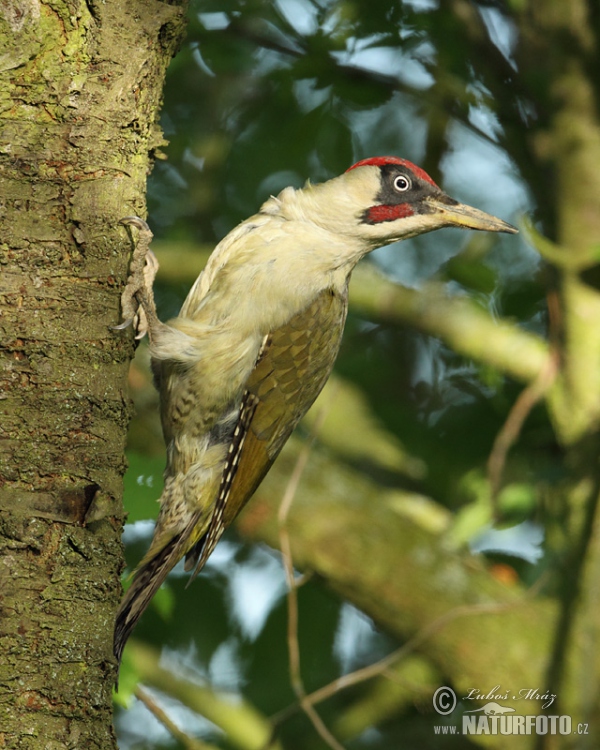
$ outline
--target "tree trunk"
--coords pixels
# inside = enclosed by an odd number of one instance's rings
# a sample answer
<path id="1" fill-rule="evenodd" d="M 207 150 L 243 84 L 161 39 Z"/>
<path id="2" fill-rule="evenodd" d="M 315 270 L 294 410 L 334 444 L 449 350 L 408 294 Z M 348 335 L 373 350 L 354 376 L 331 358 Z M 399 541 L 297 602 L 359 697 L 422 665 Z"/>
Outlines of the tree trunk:
<path id="1" fill-rule="evenodd" d="M 149 0 L 57 1 L 11 0 L 0 3 L 0 212 L 0 403 L 0 701 L 2 705 L 0 744 L 3 748 L 115 748 L 111 722 L 111 691 L 115 676 L 112 642 L 114 612 L 120 596 L 123 450 L 130 412 L 126 381 L 133 346 L 131 333 L 112 330 L 119 321 L 119 295 L 127 275 L 131 242 L 118 219 L 131 214 L 145 215 L 145 183 L 154 153 L 163 141 L 157 120 L 165 71 L 183 32 L 183 8 Z"/>

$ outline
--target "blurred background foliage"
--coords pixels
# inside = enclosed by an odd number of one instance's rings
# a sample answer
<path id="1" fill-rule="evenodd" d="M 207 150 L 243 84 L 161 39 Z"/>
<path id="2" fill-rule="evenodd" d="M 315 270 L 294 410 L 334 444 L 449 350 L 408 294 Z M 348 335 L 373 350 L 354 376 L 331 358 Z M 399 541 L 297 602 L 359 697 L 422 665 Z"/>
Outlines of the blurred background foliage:
<path id="1" fill-rule="evenodd" d="M 327 502 L 339 490 L 361 512 L 363 541 L 356 548 L 342 518 L 334 518 L 349 552 L 350 584 L 311 557 L 311 544 L 293 555 L 299 569 L 318 571 L 298 591 L 301 670 L 307 693 L 405 646 L 404 655 L 375 678 L 337 693 L 315 707 L 339 743 L 345 748 L 596 747 L 599 670 L 596 631 L 600 613 L 587 570 L 596 564 L 594 525 L 597 461 L 596 333 L 596 276 L 600 231 L 598 90 L 600 12 L 594 0 L 396 0 L 191 0 L 187 40 L 169 68 L 161 125 L 170 144 L 159 157 L 148 183 L 148 214 L 161 267 L 155 291 L 162 320 L 175 315 L 213 246 L 232 228 L 285 186 L 329 179 L 363 157 L 395 153 L 422 165 L 452 196 L 520 225 L 526 213 L 534 222 L 516 238 L 444 230 L 374 252 L 354 279 L 353 300 L 336 373 L 236 530 L 228 534 L 190 589 L 179 567 L 156 597 L 124 654 L 117 725 L 121 748 L 266 748 L 273 716 L 281 718 L 269 747 L 293 750 L 341 746 L 320 736 L 302 710 L 279 714 L 296 701 L 288 670 L 286 583 L 279 553 L 255 541 L 278 542 L 277 533 L 261 518 L 274 515 L 308 435 L 317 435 L 296 500 L 306 506 L 307 523 L 294 534 L 341 509 Z M 439 685 L 451 685 L 463 697 L 471 687 L 485 693 L 502 683 L 501 692 L 553 688 L 562 710 L 589 724 L 591 736 L 546 746 L 547 738 L 440 736 L 433 728 L 485 703 L 462 700 L 452 718 L 437 715 L 431 697 Z M 158 508 L 165 454 L 144 343 L 130 372 L 137 414 L 131 427 L 125 490 L 127 559 L 133 568 L 147 547 Z M 382 557 L 403 589 L 404 603 L 385 606 L 386 586 L 362 580 Z M 510 448 L 492 490 L 487 460 L 508 419 Z M 528 607 L 526 621 L 477 618 L 476 607 Z M 458 310 L 459 303 L 468 324 L 481 319 L 487 327 L 475 337 L 447 332 Z M 491 355 L 498 320 L 507 321 L 508 338 L 498 358 Z M 583 329 L 568 321 L 583 318 L 575 303 L 585 273 L 586 317 Z M 392 528 L 397 518 L 401 536 L 379 547 L 377 527 Z M 450 569 L 466 575 L 458 596 L 447 582 Z M 540 702 L 532 699 L 520 713 L 540 713 Z M 542 378 L 546 360 L 560 369 Z"/>

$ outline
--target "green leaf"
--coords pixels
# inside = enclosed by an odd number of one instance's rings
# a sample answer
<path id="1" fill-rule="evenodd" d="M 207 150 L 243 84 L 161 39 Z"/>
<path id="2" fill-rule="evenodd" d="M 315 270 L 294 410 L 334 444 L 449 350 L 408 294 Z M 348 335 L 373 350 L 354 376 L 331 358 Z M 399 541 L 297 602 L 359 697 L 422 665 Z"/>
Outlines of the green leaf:
<path id="1" fill-rule="evenodd" d="M 513 483 L 503 488 L 498 496 L 498 505 L 500 510 L 503 515 L 517 516 L 527 516 L 536 508 L 536 494 L 534 486 L 523 483 Z"/>
<path id="2" fill-rule="evenodd" d="M 114 703 L 126 709 L 131 706 L 134 696 L 135 690 L 139 681 L 139 675 L 134 666 L 133 661 L 129 658 L 127 646 L 124 651 L 120 667 L 119 674 L 118 691 L 113 688 L 113 699 Z"/>
<path id="3" fill-rule="evenodd" d="M 158 500 L 163 490 L 163 482 L 164 458 L 152 458 L 135 453 L 127 453 L 129 467 L 124 477 L 124 505 L 128 514 L 127 523 L 133 523 L 140 520 L 156 519 L 159 509 Z"/>

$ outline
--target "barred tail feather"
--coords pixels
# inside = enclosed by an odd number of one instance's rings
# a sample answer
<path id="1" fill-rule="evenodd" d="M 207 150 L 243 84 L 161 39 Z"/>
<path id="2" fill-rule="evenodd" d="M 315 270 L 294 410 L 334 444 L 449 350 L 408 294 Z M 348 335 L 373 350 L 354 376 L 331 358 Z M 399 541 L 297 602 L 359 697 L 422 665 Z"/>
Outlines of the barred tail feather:
<path id="1" fill-rule="evenodd" d="M 189 539 L 194 527 L 199 519 L 199 514 L 195 514 L 190 520 L 185 528 L 151 558 L 141 564 L 134 574 L 134 580 L 124 596 L 117 613 L 114 634 L 114 652 L 118 665 L 120 665 L 123 650 L 127 641 L 139 619 L 147 607 L 150 601 L 169 573 L 185 553 L 189 543 Z"/>

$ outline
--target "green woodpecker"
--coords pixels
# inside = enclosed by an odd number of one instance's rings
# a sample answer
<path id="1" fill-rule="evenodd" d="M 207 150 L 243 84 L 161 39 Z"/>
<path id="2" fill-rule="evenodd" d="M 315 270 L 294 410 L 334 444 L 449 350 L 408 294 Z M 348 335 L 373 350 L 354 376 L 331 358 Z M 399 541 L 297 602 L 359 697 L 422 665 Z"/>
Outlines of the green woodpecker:
<path id="1" fill-rule="evenodd" d="M 160 395 L 162 426 L 168 454 L 160 511 L 149 550 L 137 568 L 117 615 L 114 648 L 118 662 L 132 629 L 172 567 L 185 555 L 185 570 L 198 574 L 221 536 L 253 494 L 297 424 L 319 394 L 329 376 L 338 352 L 347 311 L 349 275 L 362 257 L 378 247 L 446 226 L 511 233 L 518 231 L 506 222 L 452 199 L 419 167 L 397 157 L 377 157 L 358 162 L 342 175 L 327 182 L 298 189 L 288 188 L 265 202 L 257 214 L 240 224 L 219 243 L 188 295 L 178 317 L 163 325 L 156 316 L 151 286 L 157 266 L 147 249 L 151 234 L 140 218 L 123 219 L 142 230 L 132 265 L 132 273 L 123 296 L 123 316 L 131 319 L 135 312 L 149 336 L 152 365 Z"/>

